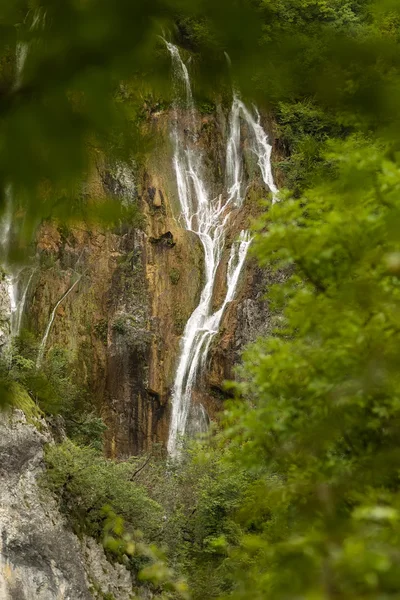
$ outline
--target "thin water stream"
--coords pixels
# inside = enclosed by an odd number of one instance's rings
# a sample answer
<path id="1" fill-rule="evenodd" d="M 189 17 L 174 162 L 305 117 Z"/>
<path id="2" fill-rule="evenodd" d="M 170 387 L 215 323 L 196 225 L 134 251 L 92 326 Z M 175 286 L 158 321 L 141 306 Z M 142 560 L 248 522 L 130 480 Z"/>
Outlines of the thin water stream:
<path id="1" fill-rule="evenodd" d="M 36 363 L 36 369 L 40 368 L 42 364 L 46 348 L 47 342 L 58 308 L 73 290 L 79 282 L 82 276 L 83 275 L 79 275 L 79 277 L 71 284 L 67 290 L 56 304 L 53 309 L 51 313 L 49 321 L 42 339 L 40 344 L 37 358 Z"/>

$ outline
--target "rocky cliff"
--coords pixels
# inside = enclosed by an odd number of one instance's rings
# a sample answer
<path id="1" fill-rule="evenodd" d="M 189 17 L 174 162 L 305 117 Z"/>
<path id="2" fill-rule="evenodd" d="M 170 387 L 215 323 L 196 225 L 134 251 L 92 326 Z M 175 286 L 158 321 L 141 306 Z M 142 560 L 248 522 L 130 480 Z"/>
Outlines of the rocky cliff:
<path id="1" fill-rule="evenodd" d="M 37 244 L 40 266 L 29 290 L 24 324 L 40 338 L 46 329 L 52 310 L 79 273 L 80 281 L 57 309 L 45 351 L 57 346 L 68 349 L 82 386 L 89 390 L 94 403 L 107 423 L 106 446 L 108 455 L 123 457 L 149 450 L 155 442 L 165 443 L 168 433 L 170 398 L 183 328 L 199 299 L 203 276 L 203 252 L 197 236 L 183 229 L 178 219 L 179 211 L 175 178 L 172 168 L 169 129 L 170 113 L 151 114 L 146 124 L 146 131 L 154 141 L 152 150 L 142 164 L 123 167 L 109 164 L 100 156 L 96 156 L 85 190 L 86 200 L 114 197 L 116 202 L 138 205 L 143 216 L 141 227 L 126 221 L 113 229 L 85 223 L 68 227 L 48 222 L 41 227 Z M 220 332 L 213 342 L 206 376 L 200 380 L 194 397 L 200 399 L 212 419 L 222 407 L 224 379 L 233 377 L 233 368 L 240 358 L 242 348 L 268 326 L 268 308 L 263 298 L 267 276 L 258 269 L 249 257 L 234 301 L 227 308 Z M 254 158 L 248 153 L 246 163 L 250 185 L 242 208 L 234 212 L 228 232 L 224 256 L 218 275 L 213 303 L 217 309 L 223 297 L 230 246 L 259 210 L 258 199 L 265 194 L 254 168 Z M 203 149 L 211 166 L 211 188 L 223 175 L 227 116 L 220 110 L 213 114 L 202 117 L 199 144 Z"/>
<path id="2" fill-rule="evenodd" d="M 55 499 L 39 484 L 44 467 L 43 452 L 45 444 L 52 443 L 52 437 L 45 422 L 35 416 L 28 420 L 23 411 L 17 410 L 12 413 L 2 414 L 0 424 L 0 600 L 89 600 L 109 598 L 116 600 L 130 600 L 134 591 L 134 582 L 131 575 L 122 565 L 110 563 L 106 558 L 103 548 L 92 539 L 85 537 L 80 540 L 70 531 L 59 511 Z"/>
<path id="3" fill-rule="evenodd" d="M 23 280 L 26 297 L 23 328 L 34 333 L 39 343 L 48 328 L 48 336 L 42 348 L 44 362 L 55 348 L 66 350 L 78 386 L 84 389 L 106 424 L 105 451 L 112 458 L 124 458 L 150 450 L 154 444 L 166 445 L 170 416 L 171 394 L 184 327 L 199 300 L 204 280 L 203 250 L 197 236 L 183 228 L 179 218 L 178 195 L 172 165 L 169 130 L 170 112 L 151 113 L 145 125 L 155 144 L 141 164 L 110 164 L 101 153 L 95 154 L 82 194 L 82 201 L 97 206 L 107 199 L 139 209 L 141 220 L 128 218 L 111 228 L 89 219 L 69 224 L 46 221 L 38 231 L 36 268 Z M 102 547 L 91 538 L 78 539 L 68 527 L 55 499 L 39 484 L 44 468 L 44 446 L 54 442 L 47 424 L 38 416 L 17 410 L 0 417 L 0 598 L 6 600 L 85 600 L 105 598 L 129 600 L 134 592 L 147 596 L 146 589 L 136 590 L 132 574 L 121 565 L 109 563 Z M 223 381 L 232 378 L 244 346 L 271 328 L 269 309 L 263 295 L 267 286 L 281 279 L 281 275 L 262 271 L 249 254 L 233 301 L 228 304 L 218 333 L 212 342 L 205 372 L 198 380 L 193 394 L 194 402 L 204 406 L 209 417 L 214 419 L 223 406 L 225 396 Z M 218 269 L 212 302 L 214 311 L 220 307 L 226 292 L 226 279 L 231 246 L 260 210 L 258 200 L 266 194 L 243 137 L 247 190 L 244 205 L 232 211 L 222 260 Z M 200 133 L 197 142 L 210 166 L 210 188 L 216 190 L 224 172 L 227 115 L 221 110 L 201 117 Z M 4 349 L 10 337 L 11 307 L 7 281 L 0 282 L 0 347 Z"/>

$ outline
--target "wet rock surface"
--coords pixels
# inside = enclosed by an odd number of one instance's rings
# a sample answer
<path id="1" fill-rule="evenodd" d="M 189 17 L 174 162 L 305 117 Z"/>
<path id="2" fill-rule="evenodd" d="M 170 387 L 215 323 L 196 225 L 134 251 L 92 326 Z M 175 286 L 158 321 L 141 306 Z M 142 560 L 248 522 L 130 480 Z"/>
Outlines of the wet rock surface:
<path id="1" fill-rule="evenodd" d="M 149 451 L 155 443 L 167 443 L 172 393 L 184 328 L 199 300 L 204 284 L 204 253 L 198 237 L 192 232 L 185 230 L 179 216 L 180 211 L 169 137 L 171 114 L 166 111 L 150 118 L 146 126 L 155 143 L 142 165 L 135 172 L 126 166 L 111 166 L 97 156 L 86 185 L 85 194 L 99 202 L 110 195 L 138 208 L 143 218 L 139 227 L 127 222 L 111 229 L 80 223 L 67 230 L 50 223 L 43 227 L 38 238 L 38 246 L 41 262 L 39 275 L 29 293 L 25 323 L 40 338 L 45 330 L 51 310 L 65 292 L 74 270 L 83 275 L 80 283 L 62 304 L 57 312 L 48 340 L 48 351 L 58 346 L 68 351 L 76 366 L 80 385 L 89 391 L 93 404 L 106 423 L 106 454 L 123 458 Z M 233 367 L 239 362 L 245 345 L 271 329 L 271 316 L 264 294 L 270 283 L 270 276 L 259 269 L 253 260 L 247 260 L 234 299 L 228 304 L 219 332 L 213 341 L 207 364 L 207 374 L 199 379 L 194 399 L 203 405 L 208 416 L 214 418 L 224 405 L 223 381 L 233 377 Z M 231 247 L 260 210 L 259 199 L 265 196 L 265 188 L 245 152 L 247 176 L 251 182 L 242 207 L 233 211 L 227 231 L 224 255 L 217 273 L 213 298 L 213 310 L 218 310 L 226 293 L 227 266 Z M 227 117 L 221 111 L 204 119 L 197 143 L 206 154 L 210 172 L 208 184 L 213 192 L 225 167 Z"/>

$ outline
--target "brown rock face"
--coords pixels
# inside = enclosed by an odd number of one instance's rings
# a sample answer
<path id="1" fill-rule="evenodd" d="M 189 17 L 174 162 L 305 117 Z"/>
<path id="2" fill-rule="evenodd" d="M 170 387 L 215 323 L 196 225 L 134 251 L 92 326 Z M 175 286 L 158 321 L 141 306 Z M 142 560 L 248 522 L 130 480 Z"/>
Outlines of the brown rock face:
<path id="1" fill-rule="evenodd" d="M 117 168 L 106 168 L 102 162 L 92 169 L 86 192 L 100 201 L 102 196 L 114 195 L 129 203 L 138 203 L 144 216 L 144 227 L 137 229 L 127 222 L 112 230 L 82 223 L 69 229 L 53 224 L 44 224 L 37 239 L 41 266 L 28 297 L 26 325 L 41 337 L 46 329 L 52 310 L 67 290 L 74 272 L 81 275 L 80 281 L 58 309 L 48 338 L 47 351 L 56 346 L 67 348 L 79 374 L 79 383 L 87 389 L 108 427 L 105 438 L 106 452 L 111 456 L 124 457 L 149 450 L 154 443 L 166 442 L 168 434 L 170 397 L 177 364 L 181 338 L 186 322 L 198 303 L 203 283 L 203 252 L 197 236 L 183 229 L 178 221 L 179 209 L 168 134 L 168 113 L 155 117 L 148 126 L 157 142 L 145 164 L 136 170 L 134 193 L 126 174 Z M 221 408 L 224 396 L 222 382 L 233 377 L 233 366 L 239 361 L 242 347 L 269 327 L 269 311 L 262 294 L 272 277 L 258 269 L 253 259 L 249 259 L 238 288 L 236 298 L 227 308 L 220 330 L 211 347 L 208 372 L 199 381 L 193 400 L 203 404 L 212 419 Z M 258 198 L 266 195 L 255 179 L 242 209 L 232 212 L 223 260 L 218 273 L 213 302 L 215 309 L 220 306 L 225 294 L 227 263 L 232 242 L 258 212 Z M 224 119 L 220 116 L 205 118 L 200 143 L 206 149 L 217 179 L 224 170 Z"/>

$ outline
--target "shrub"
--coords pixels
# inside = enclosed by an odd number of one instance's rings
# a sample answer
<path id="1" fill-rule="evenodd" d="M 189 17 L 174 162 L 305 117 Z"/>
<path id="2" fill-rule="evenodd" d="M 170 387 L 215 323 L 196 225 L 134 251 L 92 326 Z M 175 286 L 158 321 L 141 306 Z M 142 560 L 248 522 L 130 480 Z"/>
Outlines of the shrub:
<path id="1" fill-rule="evenodd" d="M 138 464 L 136 458 L 123 462 L 114 462 L 105 458 L 93 448 L 80 447 L 67 439 L 63 444 L 48 446 L 45 456 L 48 469 L 44 475 L 43 484 L 60 498 L 60 506 L 70 521 L 76 533 L 84 533 L 98 539 L 102 538 L 106 515 L 104 510 L 107 505 L 124 519 L 128 530 L 140 530 L 147 540 L 156 538 L 160 532 L 161 514 L 161 507 L 148 496 L 144 488 L 134 482 Z"/>
<path id="2" fill-rule="evenodd" d="M 102 445 L 102 437 L 106 427 L 104 423 L 94 410 L 92 399 L 87 389 L 77 384 L 76 370 L 74 366 L 73 356 L 63 348 L 57 347 L 52 348 L 48 353 L 41 369 L 36 369 L 35 360 L 37 352 L 37 343 L 33 335 L 24 330 L 21 335 L 13 341 L 8 364 L 3 364 L 2 369 L 5 380 L 16 382 L 26 390 L 30 397 L 45 415 L 61 415 L 64 420 L 66 432 L 75 442 L 101 449 Z"/>
<path id="3" fill-rule="evenodd" d="M 106 319 L 100 319 L 94 326 L 94 331 L 96 335 L 102 342 L 106 344 L 107 343 L 108 329 L 108 324 Z"/>

